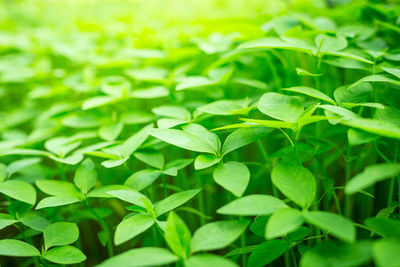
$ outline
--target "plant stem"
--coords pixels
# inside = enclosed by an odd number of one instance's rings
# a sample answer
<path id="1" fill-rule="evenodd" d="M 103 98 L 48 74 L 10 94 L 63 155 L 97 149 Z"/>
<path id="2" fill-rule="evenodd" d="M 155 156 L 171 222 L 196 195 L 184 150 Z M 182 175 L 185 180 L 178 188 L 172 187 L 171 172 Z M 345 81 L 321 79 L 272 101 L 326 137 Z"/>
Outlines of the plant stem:
<path id="1" fill-rule="evenodd" d="M 346 142 L 346 156 L 345 162 L 346 160 L 345 176 L 345 180 L 346 184 L 349 182 L 351 174 L 351 158 L 350 160 L 351 154 L 351 147 L 347 139 Z M 344 205 L 344 214 L 346 217 L 350 217 L 350 196 L 346 194 L 345 196 Z"/>
<path id="2" fill-rule="evenodd" d="M 198 195 L 198 206 L 199 210 L 202 214 L 207 215 L 205 214 L 204 199 L 204 195 L 203 191 L 205 190 L 201 190 Z M 199 172 L 195 172 L 196 181 L 198 189 L 199 188 L 203 188 L 203 184 L 200 175 L 197 173 Z M 202 216 L 200 219 L 201 226 L 202 225 L 206 224 L 204 223 L 206 222 L 204 217 Z"/>
<path id="3" fill-rule="evenodd" d="M 163 185 L 164 198 L 166 198 L 168 195 L 166 183 L 165 174 L 161 174 L 161 178 Z"/>
<path id="4" fill-rule="evenodd" d="M 84 200 L 83 203 L 87 208 L 97 219 L 97 220 L 103 229 L 103 230 L 107 235 L 108 239 L 107 246 L 109 257 L 113 256 L 114 254 L 111 232 L 109 230 L 108 226 L 101 216 L 99 216 L 97 212 L 93 209 L 90 206 L 87 200 Z"/>

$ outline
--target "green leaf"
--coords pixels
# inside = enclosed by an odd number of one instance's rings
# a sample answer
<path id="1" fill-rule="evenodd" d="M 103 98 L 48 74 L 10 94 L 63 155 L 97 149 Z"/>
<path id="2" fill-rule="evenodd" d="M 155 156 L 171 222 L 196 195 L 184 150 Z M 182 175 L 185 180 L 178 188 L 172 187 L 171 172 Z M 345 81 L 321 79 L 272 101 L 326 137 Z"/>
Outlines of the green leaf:
<path id="1" fill-rule="evenodd" d="M 197 170 L 205 169 L 214 165 L 221 161 L 221 158 L 217 157 L 213 155 L 206 154 L 204 155 L 200 155 L 196 157 L 194 164 L 194 168 Z"/>
<path id="2" fill-rule="evenodd" d="M 344 241 L 351 243 L 355 241 L 356 235 L 355 228 L 352 222 L 348 219 L 336 214 L 322 211 L 311 211 L 303 213 L 306 221 L 318 227 L 327 231 L 327 232 Z"/>
<path id="3" fill-rule="evenodd" d="M 372 247 L 372 251 L 375 263 L 378 267 L 392 267 L 399 266 L 400 264 L 400 260 L 399 256 L 400 250 L 400 242 L 395 240 L 385 240 L 381 239 L 374 242 Z"/>
<path id="4" fill-rule="evenodd" d="M 241 120 L 246 122 L 255 124 L 256 125 L 245 124 L 241 124 L 229 125 L 231 126 L 217 128 L 218 130 L 220 129 L 237 128 L 260 127 L 257 125 L 273 128 L 286 128 L 294 130 L 297 129 L 297 125 L 298 124 L 289 122 L 273 120 L 263 120 L 253 119 L 241 118 Z"/>
<path id="5" fill-rule="evenodd" d="M 25 242 L 17 240 L 11 239 L 3 239 L 1 240 L 0 241 L 0 255 L 4 256 L 21 257 L 31 257 L 40 256 L 40 253 L 36 248 L 29 244 Z"/>
<path id="6" fill-rule="evenodd" d="M 206 266 L 211 267 L 238 267 L 238 265 L 234 262 L 230 260 L 223 257 L 211 254 L 199 254 L 197 255 L 191 256 L 185 263 L 185 267 L 202 267 Z"/>
<path id="7" fill-rule="evenodd" d="M 139 89 L 135 89 L 130 95 L 132 98 L 141 99 L 152 99 L 164 97 L 171 95 L 167 87 L 163 86 L 155 86 L 153 87 Z"/>
<path id="8" fill-rule="evenodd" d="M 188 150 L 199 152 L 209 153 L 214 154 L 215 152 L 214 148 L 200 138 L 193 135 L 180 130 L 170 129 L 151 129 L 149 132 L 150 135 L 161 140 L 165 142 L 179 147 Z"/>
<path id="9" fill-rule="evenodd" d="M 383 67 L 382 65 L 382 69 L 386 72 L 393 75 L 394 76 L 395 76 L 400 79 L 400 69 L 396 68 Z"/>
<path id="10" fill-rule="evenodd" d="M 137 214 L 139 215 L 135 215 L 123 220 L 117 225 L 114 238 L 114 242 L 117 246 L 128 241 L 133 238 L 150 228 L 154 223 L 154 219 L 151 217 L 147 215 Z"/>
<path id="11" fill-rule="evenodd" d="M 204 127 L 198 124 L 192 123 L 182 127 L 182 130 L 187 133 L 197 137 L 207 144 L 213 149 L 215 154 L 218 154 L 220 150 L 221 144 L 219 139 L 217 135 L 213 132 L 211 132 Z"/>
<path id="12" fill-rule="evenodd" d="M 90 159 L 85 159 L 80 165 L 78 168 L 75 173 L 74 180 L 75 185 L 80 189 L 82 193 L 86 195 L 92 188 L 95 184 L 97 180 L 97 174 L 95 168 L 94 162 Z"/>
<path id="13" fill-rule="evenodd" d="M 188 228 L 182 219 L 177 215 L 173 212 L 170 212 L 168 217 L 166 226 L 165 231 L 165 239 L 168 245 L 173 252 L 181 258 L 186 259 L 190 254 L 190 250 L 191 234 Z"/>
<path id="14" fill-rule="evenodd" d="M 19 221 L 17 220 L 15 220 L 12 216 L 8 214 L 0 213 L 0 230 L 8 226 L 12 225 L 17 222 Z"/>
<path id="15" fill-rule="evenodd" d="M 159 170 L 150 169 L 146 169 L 136 172 L 127 178 L 124 184 L 138 191 L 140 191 L 144 189 L 150 185 L 159 177 L 161 173 Z"/>
<path id="16" fill-rule="evenodd" d="M 303 106 L 301 102 L 297 98 L 276 93 L 272 92 L 263 95 L 260 99 L 258 103 L 258 109 L 263 113 L 273 118 L 287 122 L 296 122 L 299 117 L 303 111 Z"/>
<path id="17" fill-rule="evenodd" d="M 147 267 L 163 265 L 174 263 L 179 258 L 164 248 L 152 247 L 143 247 L 129 250 L 106 260 L 97 266 L 100 267 L 116 267 L 114 266 L 123 267 Z"/>
<path id="18" fill-rule="evenodd" d="M 267 239 L 271 239 L 283 236 L 295 230 L 300 227 L 303 223 L 304 219 L 302 213 L 295 209 L 281 209 L 272 214 L 267 223 L 266 228 L 265 234 Z"/>
<path id="19" fill-rule="evenodd" d="M 253 216 L 273 214 L 276 211 L 287 207 L 285 203 L 279 199 L 272 196 L 267 195 L 263 195 L 253 194 L 255 195 L 250 195 L 242 197 L 233 201 L 218 209 L 217 213 L 221 214 L 230 215 Z"/>
<path id="20" fill-rule="evenodd" d="M 346 194 L 352 194 L 369 187 L 380 181 L 393 177 L 400 173 L 400 164 L 390 163 L 383 163 L 379 164 L 367 166 L 363 172 L 356 175 L 346 184 L 345 189 Z"/>
<path id="21" fill-rule="evenodd" d="M 349 119 L 340 120 L 340 123 L 350 127 L 352 127 L 366 131 L 375 134 L 386 137 L 400 139 L 400 127 L 396 126 L 396 125 L 386 121 L 374 119 L 356 118 L 347 118 Z"/>
<path id="22" fill-rule="evenodd" d="M 227 246 L 236 240 L 245 230 L 250 222 L 249 220 L 242 220 L 238 221 L 231 220 L 227 221 L 219 221 L 206 224 L 201 227 L 194 233 L 191 244 L 192 249 L 192 253 L 200 251 L 214 250 L 223 248 Z"/>
<path id="23" fill-rule="evenodd" d="M 116 155 L 121 158 L 119 159 L 121 160 L 114 162 L 104 163 L 105 167 L 113 167 L 121 165 L 129 158 L 131 154 L 137 150 L 145 141 L 148 138 L 149 132 L 153 127 L 153 124 L 149 124 L 134 134 L 132 135 L 121 144 L 110 148 L 104 149 L 103 150 L 104 152 Z"/>
<path id="24" fill-rule="evenodd" d="M 63 206 L 66 205 L 75 203 L 80 202 L 80 199 L 76 197 L 66 196 L 56 196 L 52 197 L 48 197 L 41 200 L 36 207 L 37 210 L 40 209 L 51 207 Z"/>
<path id="25" fill-rule="evenodd" d="M 315 37 L 315 43 L 320 53 L 337 51 L 342 50 L 347 47 L 347 42 L 345 38 L 341 36 L 336 37 L 325 35 L 327 34 L 320 34 Z"/>
<path id="26" fill-rule="evenodd" d="M 58 222 L 50 225 L 45 228 L 43 233 L 44 237 L 45 246 L 46 250 L 54 246 L 62 246 L 70 244 L 78 240 L 79 234 L 79 229 L 75 223 L 63 222 Z"/>
<path id="27" fill-rule="evenodd" d="M 250 178 L 250 173 L 246 165 L 240 162 L 231 161 L 226 163 L 221 164 L 214 170 L 213 175 L 214 181 L 218 184 L 238 197 L 242 196 L 248 185 Z"/>
<path id="28" fill-rule="evenodd" d="M 391 239 L 396 238 L 400 240 L 400 221 L 388 218 L 379 218 L 375 217 L 373 218 L 369 218 L 365 220 L 365 224 L 371 228 L 372 232 L 377 234 L 380 235 L 386 239 Z"/>
<path id="29" fill-rule="evenodd" d="M 70 197 L 80 198 L 81 194 L 80 193 L 72 183 L 64 181 L 52 180 L 37 180 L 36 183 L 37 187 L 43 192 L 49 195 L 55 196 Z"/>
<path id="30" fill-rule="evenodd" d="M 130 190 L 116 190 L 108 191 L 107 193 L 112 196 L 116 197 L 122 200 L 144 208 L 146 208 L 144 201 L 151 203 L 151 202 L 146 196 L 139 192 L 132 189 Z"/>
<path id="31" fill-rule="evenodd" d="M 156 150 L 145 150 L 147 151 L 138 152 L 134 153 L 134 156 L 145 163 L 149 165 L 158 169 L 163 169 L 164 165 L 164 157 L 161 152 L 160 152 Z"/>
<path id="32" fill-rule="evenodd" d="M 281 49 L 298 51 L 310 54 L 314 53 L 315 49 L 314 45 L 306 41 L 301 39 L 291 38 L 287 38 L 283 40 L 273 37 L 267 37 L 260 39 L 254 40 L 244 43 L 239 46 L 239 49 L 247 49 L 252 48 L 269 49 L 274 48 Z"/>
<path id="33" fill-rule="evenodd" d="M 198 108 L 197 110 L 198 110 L 205 113 L 216 115 L 234 115 L 234 111 L 243 109 L 247 106 L 246 104 L 246 100 L 241 99 L 239 100 L 219 100 L 205 105 Z"/>
<path id="34" fill-rule="evenodd" d="M 330 103 L 331 104 L 335 105 L 336 104 L 334 100 L 322 92 L 310 87 L 302 86 L 296 86 L 298 87 L 283 88 L 282 90 L 300 93 L 306 95 L 319 99 L 323 100 Z"/>
<path id="35" fill-rule="evenodd" d="M 233 132 L 226 138 L 224 143 L 222 147 L 222 154 L 225 155 L 239 148 L 247 145 L 254 142 L 259 139 L 271 132 L 269 131 L 271 130 L 260 127 L 256 127 L 252 128 L 242 128 L 238 129 Z"/>
<path id="36" fill-rule="evenodd" d="M 52 262 L 60 264 L 74 264 L 82 262 L 86 260 L 86 256 L 82 253 L 82 251 L 75 247 L 71 246 L 63 246 L 61 247 L 57 247 L 52 249 L 48 251 L 44 254 L 44 258 L 49 261 Z"/>
<path id="37" fill-rule="evenodd" d="M 36 201 L 36 192 L 33 186 L 30 184 L 24 181 L 16 180 L 9 180 L 2 183 L 0 183 L 0 193 L 1 193 L 8 196 L 12 198 L 29 204 L 34 205 Z"/>
<path id="38" fill-rule="evenodd" d="M 39 163 L 41 160 L 41 158 L 37 158 L 33 157 L 35 158 L 21 159 L 23 160 L 14 161 L 7 166 L 6 170 L 8 174 L 9 177 L 13 175 L 12 174 L 16 173 L 21 170 L 32 165 Z"/>
<path id="39" fill-rule="evenodd" d="M 316 193 L 316 183 L 315 178 L 311 172 L 307 169 L 294 163 L 290 162 L 280 161 L 273 169 L 271 175 L 271 179 L 275 186 L 287 197 L 303 208 L 307 209 L 312 203 L 315 197 Z"/>
<path id="40" fill-rule="evenodd" d="M 28 226 L 28 227 L 38 231 L 43 232 L 45 228 L 51 224 L 47 219 L 33 212 L 29 212 L 20 218 L 19 219 L 20 222 L 26 226 Z"/>
<path id="41" fill-rule="evenodd" d="M 256 246 L 256 247 L 252 252 L 249 257 L 248 262 L 248 266 L 261 267 L 266 265 L 272 262 L 281 256 L 289 247 L 289 243 L 286 241 L 278 239 L 279 240 L 273 240 L 267 241 Z"/>
<path id="42" fill-rule="evenodd" d="M 124 125 L 122 122 L 117 122 L 115 123 L 104 125 L 100 127 L 98 132 L 100 137 L 105 140 L 110 141 L 114 141 L 119 135 L 123 129 Z"/>
<path id="43" fill-rule="evenodd" d="M 181 191 L 183 192 L 176 193 L 166 198 L 158 203 L 155 209 L 155 213 L 156 217 L 158 217 L 182 205 L 191 199 L 198 194 L 201 190 L 202 189 L 192 189 L 194 190 Z"/>

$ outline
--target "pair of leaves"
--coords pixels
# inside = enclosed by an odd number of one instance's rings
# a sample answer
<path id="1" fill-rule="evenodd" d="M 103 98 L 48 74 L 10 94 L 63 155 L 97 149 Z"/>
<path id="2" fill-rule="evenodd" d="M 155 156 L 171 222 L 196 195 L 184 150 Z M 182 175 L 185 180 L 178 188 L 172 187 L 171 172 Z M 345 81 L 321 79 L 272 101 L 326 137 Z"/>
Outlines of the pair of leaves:
<path id="1" fill-rule="evenodd" d="M 91 159 L 85 159 L 80 165 L 77 169 L 74 176 L 74 184 L 66 181 L 52 180 L 40 180 L 36 181 L 36 184 L 41 191 L 52 196 L 42 199 L 37 205 L 36 209 L 66 205 L 78 202 L 86 198 L 87 194 L 93 187 L 97 181 L 97 173 L 95 169 L 95 165 Z"/>
<path id="2" fill-rule="evenodd" d="M 201 191 L 197 189 L 180 192 L 172 195 L 157 203 L 158 204 L 154 207 L 150 200 L 144 195 L 136 191 L 120 190 L 107 192 L 111 195 L 123 200 L 147 209 L 148 214 L 142 214 L 134 215 L 124 220 L 117 226 L 114 239 L 114 244 L 119 245 L 128 241 L 150 228 L 156 222 L 156 218 L 182 205 L 191 199 Z"/>

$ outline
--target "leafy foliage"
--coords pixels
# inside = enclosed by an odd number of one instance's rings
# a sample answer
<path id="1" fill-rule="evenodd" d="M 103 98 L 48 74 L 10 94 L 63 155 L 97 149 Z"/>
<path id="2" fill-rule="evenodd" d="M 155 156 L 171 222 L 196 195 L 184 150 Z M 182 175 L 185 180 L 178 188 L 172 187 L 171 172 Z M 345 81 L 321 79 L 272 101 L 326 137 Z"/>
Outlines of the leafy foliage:
<path id="1" fill-rule="evenodd" d="M 0 3 L 0 266 L 75 266 L 130 267 L 139 266 L 226 267 L 289 266 L 312 267 L 345 266 L 400 266 L 400 16 L 399 1 L 350 0 L 284 1 L 245 0 L 109 1 L 79 1 L 13 0 Z"/>

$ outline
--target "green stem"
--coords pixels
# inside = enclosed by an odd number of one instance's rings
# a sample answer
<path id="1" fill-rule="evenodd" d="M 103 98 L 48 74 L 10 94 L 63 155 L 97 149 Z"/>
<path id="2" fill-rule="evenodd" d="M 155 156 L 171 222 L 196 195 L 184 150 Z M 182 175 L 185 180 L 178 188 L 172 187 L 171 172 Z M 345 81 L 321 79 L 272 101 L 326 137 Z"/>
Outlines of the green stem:
<path id="1" fill-rule="evenodd" d="M 245 233 L 242 233 L 241 237 L 240 238 L 240 243 L 242 248 L 245 248 L 246 246 L 246 237 Z M 246 267 L 247 265 L 247 255 L 248 254 L 244 253 L 242 255 L 242 267 Z M 241 220 L 244 218 L 241 216 L 238 218 Z"/>
<path id="2" fill-rule="evenodd" d="M 205 190 L 201 190 L 198 195 L 198 206 L 199 210 L 202 214 L 206 215 L 205 211 L 204 202 L 204 195 L 203 191 Z M 199 188 L 203 188 L 203 184 L 200 176 L 196 171 L 195 173 L 196 181 L 198 189 Z M 204 217 L 202 215 L 200 219 L 201 225 L 204 225 L 205 223 L 206 222 Z"/>
<path id="3" fill-rule="evenodd" d="M 163 189 L 164 197 L 165 199 L 168 195 L 166 183 L 165 174 L 161 174 L 161 178 L 163 185 Z"/>
<path id="4" fill-rule="evenodd" d="M 108 226 L 101 216 L 93 209 L 90 206 L 87 200 L 86 200 L 82 202 L 87 208 L 97 219 L 97 220 L 103 229 L 103 230 L 107 235 L 108 239 L 107 246 L 109 257 L 113 256 L 114 254 L 111 232 L 109 230 Z"/>
<path id="5" fill-rule="evenodd" d="M 262 143 L 261 140 L 258 140 L 257 143 L 262 155 L 263 155 L 264 159 L 266 163 L 267 171 L 271 171 L 272 167 L 271 161 L 265 149 L 265 148 Z M 271 183 L 273 194 L 276 198 L 278 196 L 278 192 L 276 187 L 275 186 L 271 180 Z"/>
<path id="6" fill-rule="evenodd" d="M 347 139 L 346 142 L 346 156 L 345 162 L 346 160 L 345 176 L 345 180 L 346 184 L 349 182 L 351 174 L 351 151 L 351 147 Z M 344 213 L 346 217 L 350 217 L 350 196 L 346 194 L 345 196 L 344 207 Z"/>

